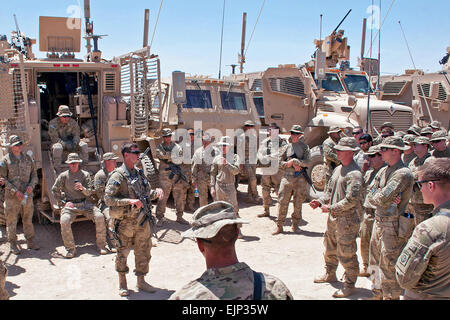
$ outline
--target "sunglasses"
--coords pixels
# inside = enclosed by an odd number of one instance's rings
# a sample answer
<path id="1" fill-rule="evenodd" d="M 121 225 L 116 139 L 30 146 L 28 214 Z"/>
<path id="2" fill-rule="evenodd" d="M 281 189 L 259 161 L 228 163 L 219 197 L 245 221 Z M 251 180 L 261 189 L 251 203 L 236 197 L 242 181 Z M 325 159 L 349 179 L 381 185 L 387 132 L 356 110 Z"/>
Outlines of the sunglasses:
<path id="1" fill-rule="evenodd" d="M 368 144 L 369 142 L 364 140 L 359 142 L 360 145 L 364 144 Z"/>
<path id="2" fill-rule="evenodd" d="M 60 116 L 63 118 L 69 118 L 71 117 L 66 115 L 64 116 Z"/>
<path id="3" fill-rule="evenodd" d="M 368 155 L 369 158 L 376 158 L 374 157 L 379 156 L 378 152 L 377 154 L 372 155 Z"/>
<path id="4" fill-rule="evenodd" d="M 358 131 L 360 132 L 352 132 L 353 135 L 357 135 L 363 133 L 363 131 Z"/>
<path id="5" fill-rule="evenodd" d="M 139 155 L 141 153 L 140 150 L 131 150 L 125 153 L 128 153 L 135 154 Z"/>
<path id="6" fill-rule="evenodd" d="M 436 181 L 440 181 L 442 179 L 428 179 L 426 180 L 421 180 L 416 182 L 416 183 L 420 190 L 422 187 L 423 183 Z"/>
<path id="7" fill-rule="evenodd" d="M 430 141 L 431 144 L 435 144 L 439 143 L 443 141 L 445 141 L 445 139 L 440 140 Z"/>

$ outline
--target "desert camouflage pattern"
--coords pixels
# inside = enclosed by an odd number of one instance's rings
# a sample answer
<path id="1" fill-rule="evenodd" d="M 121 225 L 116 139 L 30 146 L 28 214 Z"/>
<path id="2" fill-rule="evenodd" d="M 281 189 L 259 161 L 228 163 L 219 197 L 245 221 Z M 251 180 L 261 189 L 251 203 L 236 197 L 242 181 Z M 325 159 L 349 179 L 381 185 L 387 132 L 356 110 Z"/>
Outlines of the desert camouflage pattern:
<path id="1" fill-rule="evenodd" d="M 357 165 L 361 170 L 363 166 L 365 160 L 367 160 L 368 156 L 362 149 L 354 156 L 354 160 Z"/>
<path id="2" fill-rule="evenodd" d="M 52 145 L 52 154 L 54 163 L 56 167 L 60 167 L 62 162 L 63 153 L 70 153 L 75 152 L 79 154 L 84 164 L 88 164 L 88 144 L 80 140 L 80 128 L 76 121 L 72 118 L 70 118 L 68 124 L 63 124 L 60 120 L 58 116 L 49 122 L 49 128 L 48 133 L 50 137 Z M 74 144 L 70 145 L 66 144 L 66 140 L 72 140 Z"/>
<path id="3" fill-rule="evenodd" d="M 19 159 L 10 152 L 0 161 L 0 176 L 5 179 L 4 198 L 4 214 L 7 232 L 8 242 L 12 243 L 16 243 L 17 239 L 16 231 L 19 214 L 21 215 L 25 237 L 28 240 L 33 240 L 35 234 L 32 221 L 34 209 L 33 200 L 33 194 L 29 194 L 25 204 L 14 195 L 18 191 L 25 194 L 27 187 L 30 186 L 34 189 L 38 183 L 38 179 L 34 160 L 29 156 L 22 152 Z"/>
<path id="4" fill-rule="evenodd" d="M 250 141 L 257 141 L 257 135 L 255 130 L 251 130 L 243 133 L 237 138 L 237 144 L 238 150 L 243 150 L 239 148 L 244 148 L 245 152 L 244 154 L 244 158 L 240 167 L 240 174 L 247 176 L 247 193 L 249 201 L 255 201 L 259 198 L 257 190 L 257 186 L 256 167 L 257 169 L 256 158 L 252 160 L 251 156 L 256 155 L 257 149 L 250 145 Z"/>
<path id="5" fill-rule="evenodd" d="M 324 255 L 325 261 L 325 267 L 328 273 L 334 273 L 337 269 L 339 261 L 345 269 L 345 283 L 352 285 L 356 282 L 359 271 L 359 265 L 356 253 L 357 248 L 356 239 L 360 225 L 359 213 L 362 205 L 363 179 L 360 169 L 356 163 L 353 161 L 347 166 L 340 165 L 334 170 L 323 197 L 318 200 L 323 204 L 328 204 L 330 211 L 327 223 L 327 229 L 324 236 L 324 241 L 325 251 Z"/>
<path id="6" fill-rule="evenodd" d="M 221 268 L 211 268 L 206 270 L 201 277 L 196 280 L 192 281 L 176 292 L 168 300 L 253 300 L 254 284 L 254 278 L 252 269 L 245 263 L 240 262 L 233 265 Z M 263 289 L 262 300 L 293 300 L 293 297 L 289 290 L 283 282 L 276 277 L 263 273 Z"/>
<path id="7" fill-rule="evenodd" d="M 116 271 L 120 273 L 128 273 L 127 258 L 132 248 L 134 250 L 135 260 L 135 274 L 139 276 L 148 274 L 149 268 L 149 264 L 151 257 L 150 251 L 152 246 L 150 225 L 147 220 L 143 226 L 139 226 L 137 219 L 138 217 L 138 211 L 129 205 L 129 199 L 135 199 L 137 198 L 132 189 L 130 184 L 131 180 L 140 176 L 139 183 L 144 184 L 140 187 L 144 190 L 147 189 L 150 199 L 154 201 L 157 197 L 156 190 L 148 190 L 149 184 L 147 188 L 141 179 L 145 179 L 141 173 L 134 169 L 129 171 L 124 163 L 112 173 L 109 178 L 105 190 L 105 203 L 110 207 L 111 213 L 111 217 L 120 221 L 118 228 L 116 231 L 121 242 L 121 246 L 117 248 L 116 265 Z M 121 214 L 116 214 L 119 210 Z M 114 216 L 112 212 L 117 212 Z"/>
<path id="8" fill-rule="evenodd" d="M 189 182 L 188 185 L 186 197 L 186 202 L 185 206 L 186 206 L 192 210 L 195 206 L 195 193 L 194 195 L 195 188 L 193 187 L 192 178 L 192 160 L 194 153 L 195 152 L 193 143 L 187 143 L 183 148 L 190 151 L 190 163 L 188 164 L 182 163 L 181 168 L 183 173 L 187 178 Z"/>
<path id="9" fill-rule="evenodd" d="M 0 226 L 5 226 L 6 224 L 6 219 L 4 211 L 4 198 L 5 192 L 4 185 L 0 185 Z"/>
<path id="10" fill-rule="evenodd" d="M 211 144 L 206 147 L 206 150 L 203 146 L 198 148 L 194 153 L 193 157 L 192 172 L 192 180 L 193 184 L 197 184 L 198 188 L 199 196 L 199 202 L 200 208 L 208 204 L 208 198 L 210 190 L 211 172 L 212 160 L 219 154 L 219 150 Z"/>
<path id="11" fill-rule="evenodd" d="M 296 143 L 287 143 L 280 153 L 279 158 L 280 167 L 283 171 L 283 176 L 280 185 L 278 199 L 279 204 L 278 209 L 277 225 L 282 226 L 284 225 L 290 200 L 293 196 L 294 211 L 292 214 L 292 222 L 298 224 L 302 218 L 302 203 L 306 200 L 308 189 L 308 185 L 303 175 L 294 176 L 296 170 L 292 167 L 287 167 L 287 162 L 295 158 L 295 162 L 302 167 L 308 167 L 310 159 L 310 152 L 309 147 L 301 140 Z"/>
<path id="12" fill-rule="evenodd" d="M 157 146 L 156 153 L 157 158 L 160 159 L 159 174 L 160 186 L 164 192 L 164 196 L 162 199 L 158 199 L 156 210 L 156 217 L 159 219 L 163 218 L 166 210 L 166 203 L 172 191 L 175 204 L 177 218 L 181 218 L 183 216 L 186 200 L 187 191 L 189 187 L 189 183 L 180 178 L 178 182 L 176 182 L 180 176 L 176 175 L 171 179 L 170 178 L 171 171 L 165 169 L 169 169 L 171 163 L 178 165 L 185 176 L 187 172 L 187 168 L 182 166 L 183 151 L 179 144 L 172 142 L 168 147 L 163 142 Z M 173 154 L 175 158 L 171 158 Z"/>
<path id="13" fill-rule="evenodd" d="M 57 200 L 61 209 L 60 221 L 62 238 L 65 246 L 67 250 L 71 249 L 75 249 L 75 244 L 71 225 L 78 215 L 82 215 L 95 222 L 96 232 L 96 243 L 98 248 L 104 247 L 106 243 L 106 233 L 105 220 L 103 215 L 99 208 L 92 203 L 89 198 L 94 192 L 92 180 L 88 171 L 80 170 L 75 173 L 70 172 L 70 170 L 66 170 L 58 176 L 52 188 L 52 193 Z M 74 189 L 75 181 L 79 182 L 86 188 L 83 192 Z M 74 208 L 65 207 L 66 202 L 73 202 Z"/>
<path id="14" fill-rule="evenodd" d="M 9 300 L 9 295 L 5 288 L 6 277 L 7 277 L 8 272 L 1 259 L 0 262 L 0 300 Z"/>
<path id="15" fill-rule="evenodd" d="M 373 291 L 380 291 L 383 299 L 398 299 L 401 293 L 401 289 L 395 277 L 395 263 L 407 239 L 399 235 L 401 218 L 405 212 L 406 207 L 412 194 L 412 190 L 414 178 L 412 173 L 400 159 L 395 165 L 383 167 L 374 178 L 372 189 L 368 190 L 367 201 L 375 207 L 375 221 L 370 242 L 369 267 L 369 272 L 371 273 L 372 287 Z M 394 199 L 400 195 L 401 200 L 398 206 L 393 203 Z"/>
<path id="16" fill-rule="evenodd" d="M 95 203 L 102 213 L 105 219 L 105 225 L 108 233 L 111 220 L 109 212 L 109 207 L 105 204 L 104 200 L 105 190 L 108 179 L 110 175 L 106 169 L 102 168 L 95 174 L 93 183 L 94 187 L 94 192 L 95 196 L 93 198 L 98 201 Z"/>
<path id="17" fill-rule="evenodd" d="M 450 201 L 447 201 L 433 211 L 433 216 L 420 224 L 416 227 L 412 236 L 409 240 L 399 257 L 396 264 L 396 276 L 401 287 L 405 289 L 404 299 L 450 299 L 450 273 L 448 268 L 450 264 L 450 249 L 449 245 L 450 225 Z"/>
<path id="18" fill-rule="evenodd" d="M 240 159 L 238 155 L 233 155 L 233 159 L 232 163 L 228 162 L 228 158 L 226 164 L 223 164 L 222 162 L 224 158 L 222 155 L 219 155 L 214 158 L 211 168 L 210 178 L 210 187 L 215 189 L 216 195 L 214 201 L 225 201 L 231 203 L 233 206 L 235 213 L 238 213 L 239 209 L 237 198 L 237 192 L 235 184 L 235 180 L 240 171 Z"/>
<path id="19" fill-rule="evenodd" d="M 324 157 L 324 161 L 326 168 L 326 172 L 325 183 L 329 183 L 328 182 L 331 177 L 333 171 L 340 163 L 340 162 L 337 158 L 337 154 L 335 148 L 333 147 L 337 144 L 331 139 L 333 138 L 329 137 L 322 143 Z"/>
<path id="20" fill-rule="evenodd" d="M 441 151 L 435 149 L 431 152 L 431 156 L 435 158 L 449 158 L 450 156 L 450 147 L 447 147 L 445 150 Z"/>
<path id="21" fill-rule="evenodd" d="M 407 154 L 403 153 L 402 158 L 403 163 L 404 161 L 405 166 L 409 166 L 409 165 L 414 158 L 416 158 L 416 154 L 413 152 L 409 154 Z"/>

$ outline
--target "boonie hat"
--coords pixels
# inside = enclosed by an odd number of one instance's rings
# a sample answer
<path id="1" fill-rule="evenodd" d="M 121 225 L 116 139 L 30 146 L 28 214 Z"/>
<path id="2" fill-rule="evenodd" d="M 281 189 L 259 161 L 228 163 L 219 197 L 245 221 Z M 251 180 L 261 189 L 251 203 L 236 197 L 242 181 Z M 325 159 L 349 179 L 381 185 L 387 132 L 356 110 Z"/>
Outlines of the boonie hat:
<path id="1" fill-rule="evenodd" d="M 430 141 L 427 137 L 423 136 L 419 136 L 415 138 L 413 142 L 415 144 L 428 144 L 426 145 L 430 144 L 429 141 Z"/>
<path id="2" fill-rule="evenodd" d="M 249 120 L 248 120 L 244 122 L 244 126 L 251 126 L 251 127 L 255 126 L 255 123 L 253 121 Z"/>
<path id="3" fill-rule="evenodd" d="M 432 128 L 430 127 L 425 127 L 421 129 L 420 134 L 421 135 L 428 134 L 432 134 L 433 132 Z"/>
<path id="4" fill-rule="evenodd" d="M 407 133 L 416 135 L 416 136 L 420 135 L 421 128 L 420 127 L 416 125 L 413 125 L 408 128 Z"/>
<path id="5" fill-rule="evenodd" d="M 231 138 L 228 136 L 222 136 L 217 144 L 217 145 L 222 146 L 230 146 L 231 144 Z"/>
<path id="6" fill-rule="evenodd" d="M 385 148 L 398 149 L 404 151 L 409 149 L 409 146 L 406 146 L 402 138 L 397 136 L 388 136 L 390 137 L 386 137 L 380 145 L 379 143 L 379 147 L 381 148 Z"/>
<path id="7" fill-rule="evenodd" d="M 404 143 L 409 145 L 413 143 L 413 142 L 416 137 L 416 135 L 410 134 L 405 134 L 407 135 L 403 136 Z"/>
<path id="8" fill-rule="evenodd" d="M 384 122 L 381 126 L 380 128 L 381 130 L 386 127 L 388 127 L 394 130 L 394 125 L 390 122 Z"/>
<path id="9" fill-rule="evenodd" d="M 111 160 L 117 160 L 120 158 L 114 153 L 110 152 L 103 154 L 103 159 L 104 161 Z"/>
<path id="10" fill-rule="evenodd" d="M 339 133 L 341 132 L 341 128 L 337 126 L 332 126 L 327 133 L 329 134 L 332 133 Z"/>
<path id="11" fill-rule="evenodd" d="M 58 111 L 57 116 L 61 117 L 68 116 L 72 116 L 72 112 L 71 112 L 69 107 L 66 105 L 60 105 L 58 109 Z"/>
<path id="12" fill-rule="evenodd" d="M 397 133 L 396 131 L 394 135 L 396 136 L 403 137 L 407 134 L 403 131 L 397 131 Z"/>
<path id="13" fill-rule="evenodd" d="M 172 136 L 172 130 L 169 128 L 165 128 L 163 129 L 162 130 L 162 135 L 163 137 Z"/>
<path id="14" fill-rule="evenodd" d="M 182 233 L 183 238 L 189 237 L 209 239 L 214 237 L 224 226 L 234 224 L 243 224 L 248 222 L 238 218 L 231 204 L 224 201 L 215 201 L 196 210 L 193 215 L 191 224 L 191 228 Z"/>
<path id="15" fill-rule="evenodd" d="M 430 142 L 432 141 L 447 140 L 448 138 L 448 137 L 447 133 L 443 130 L 439 130 L 439 131 L 434 132 L 431 137 Z"/>
<path id="16" fill-rule="evenodd" d="M 64 162 L 68 164 L 79 162 L 80 164 L 82 161 L 78 154 L 79 153 L 70 153 L 68 156 L 66 161 Z"/>
<path id="17" fill-rule="evenodd" d="M 376 146 L 371 146 L 368 151 L 369 152 L 365 152 L 366 155 L 374 155 L 378 153 L 380 153 L 381 149 L 379 145 L 374 145 Z"/>
<path id="18" fill-rule="evenodd" d="M 293 125 L 290 130 L 290 132 L 303 134 L 304 133 L 301 126 L 299 125 Z"/>
<path id="19" fill-rule="evenodd" d="M 436 121 L 432 121 L 429 126 L 434 129 L 439 129 L 441 128 L 441 124 L 440 122 L 435 120 Z"/>
<path id="20" fill-rule="evenodd" d="M 23 144 L 23 142 L 19 136 L 15 135 L 11 135 L 9 138 L 9 141 L 8 146 L 10 147 L 18 145 Z"/>
<path id="21" fill-rule="evenodd" d="M 334 149 L 341 151 L 358 151 L 359 149 L 355 138 L 351 137 L 344 137 L 340 139 L 338 144 L 334 146 Z"/>

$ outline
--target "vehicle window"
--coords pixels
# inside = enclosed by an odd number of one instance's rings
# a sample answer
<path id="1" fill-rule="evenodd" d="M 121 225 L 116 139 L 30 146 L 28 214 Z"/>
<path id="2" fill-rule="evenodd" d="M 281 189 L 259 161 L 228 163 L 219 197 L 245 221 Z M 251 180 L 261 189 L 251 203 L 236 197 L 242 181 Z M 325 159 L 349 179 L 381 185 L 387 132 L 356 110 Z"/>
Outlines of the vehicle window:
<path id="1" fill-rule="evenodd" d="M 207 109 L 212 108 L 211 95 L 209 90 L 186 90 L 186 95 L 187 103 L 183 105 L 183 108 L 190 108 L 188 109 L 197 108 Z"/>
<path id="2" fill-rule="evenodd" d="M 222 105 L 223 109 L 228 110 L 247 110 L 245 95 L 244 93 L 222 91 L 220 92 Z"/>
<path id="3" fill-rule="evenodd" d="M 344 81 L 350 93 L 351 92 L 356 92 L 363 93 L 367 94 L 369 89 L 369 84 L 367 78 L 363 75 L 346 75 L 344 79 Z M 373 92 L 371 88 L 370 90 L 371 94 Z"/>
<path id="4" fill-rule="evenodd" d="M 264 108 L 263 97 L 254 97 L 253 100 L 259 116 L 260 118 L 264 118 Z"/>
<path id="5" fill-rule="evenodd" d="M 344 89 L 337 75 L 335 74 L 327 73 L 326 75 L 326 79 L 323 79 L 322 82 L 322 87 L 324 90 L 338 92 L 344 92 Z"/>

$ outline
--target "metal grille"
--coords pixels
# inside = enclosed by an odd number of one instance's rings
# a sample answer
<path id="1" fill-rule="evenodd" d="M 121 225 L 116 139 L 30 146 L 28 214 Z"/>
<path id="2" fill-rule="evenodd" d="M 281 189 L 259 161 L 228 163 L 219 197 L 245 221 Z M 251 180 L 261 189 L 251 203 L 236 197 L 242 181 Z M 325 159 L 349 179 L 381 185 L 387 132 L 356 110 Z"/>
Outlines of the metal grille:
<path id="1" fill-rule="evenodd" d="M 443 101 L 443 102 L 447 101 L 448 96 L 446 91 L 443 85 L 442 84 L 441 82 L 439 85 L 439 88 L 438 95 L 437 99 Z"/>
<path id="2" fill-rule="evenodd" d="M 116 73 L 105 73 L 104 76 L 104 92 L 115 92 L 116 86 Z"/>
<path id="3" fill-rule="evenodd" d="M 256 91 L 261 92 L 262 90 L 262 79 L 255 79 L 252 85 L 251 90 L 252 91 Z"/>
<path id="4" fill-rule="evenodd" d="M 304 84 L 300 78 L 298 77 L 288 77 L 284 78 L 270 78 L 268 79 L 270 84 L 271 90 L 277 92 L 298 96 L 305 96 L 305 93 Z"/>
<path id="5" fill-rule="evenodd" d="M 381 132 L 381 125 L 385 122 L 391 122 L 394 126 L 396 131 L 404 131 L 406 132 L 413 122 L 413 116 L 411 112 L 405 111 L 397 111 L 391 114 L 387 111 L 370 111 L 371 119 L 371 123 L 372 127 L 376 127 L 379 132 Z"/>
<path id="6" fill-rule="evenodd" d="M 417 84 L 417 87 L 419 95 L 425 97 L 430 97 L 430 84 L 424 83 L 422 84 Z"/>
<path id="7" fill-rule="evenodd" d="M 393 81 L 391 82 L 386 82 L 383 87 L 383 90 L 384 94 L 389 94 L 396 95 L 400 93 L 404 87 L 406 83 L 406 81 Z"/>

